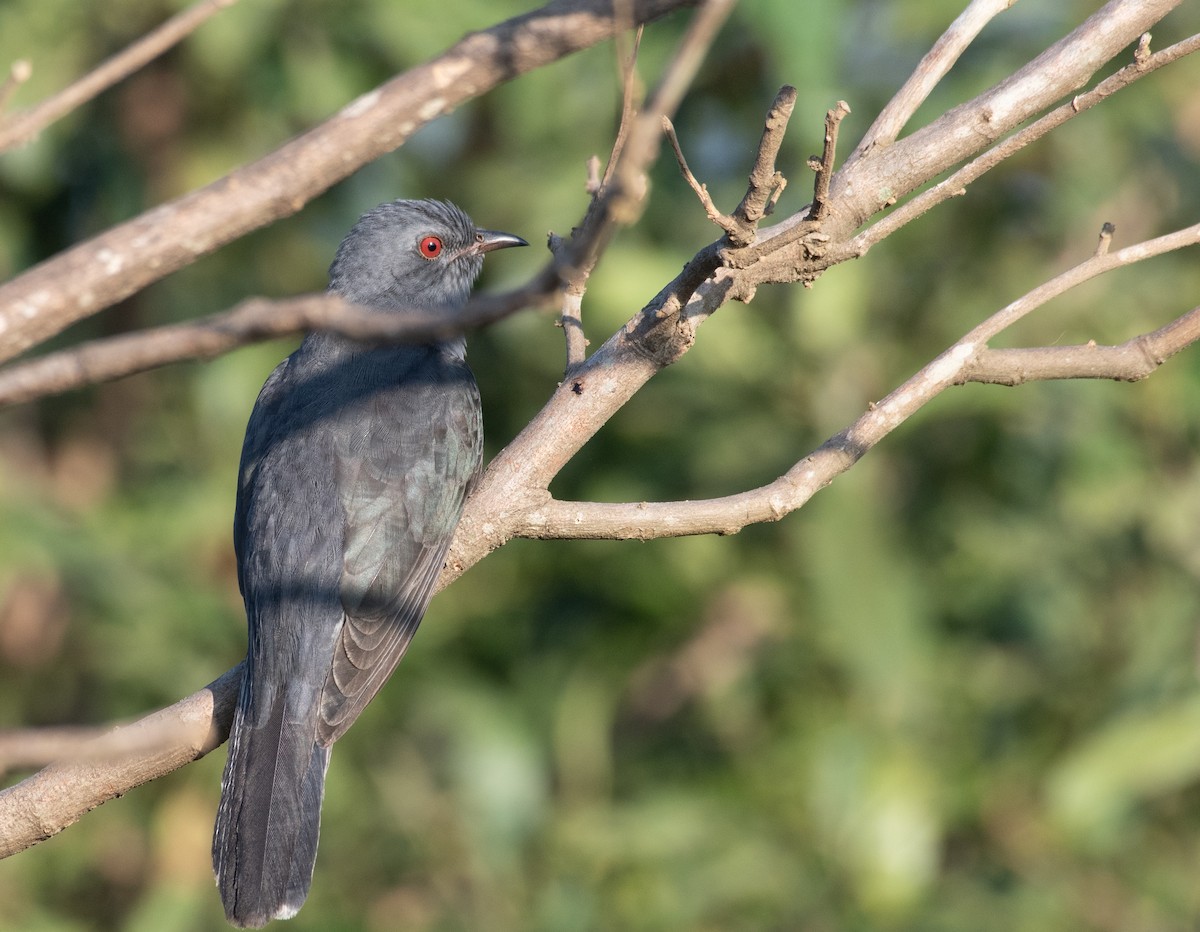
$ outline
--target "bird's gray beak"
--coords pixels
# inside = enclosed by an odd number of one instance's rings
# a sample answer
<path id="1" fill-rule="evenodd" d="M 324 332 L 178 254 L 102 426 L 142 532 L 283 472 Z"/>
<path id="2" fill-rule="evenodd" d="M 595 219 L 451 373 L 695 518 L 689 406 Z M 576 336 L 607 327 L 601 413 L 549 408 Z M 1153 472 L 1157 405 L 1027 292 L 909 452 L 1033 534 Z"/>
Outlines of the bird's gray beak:
<path id="1" fill-rule="evenodd" d="M 529 245 L 527 241 L 516 235 L 504 232 L 489 230 L 477 230 L 475 251 L 481 254 L 496 250 L 505 248 Z"/>

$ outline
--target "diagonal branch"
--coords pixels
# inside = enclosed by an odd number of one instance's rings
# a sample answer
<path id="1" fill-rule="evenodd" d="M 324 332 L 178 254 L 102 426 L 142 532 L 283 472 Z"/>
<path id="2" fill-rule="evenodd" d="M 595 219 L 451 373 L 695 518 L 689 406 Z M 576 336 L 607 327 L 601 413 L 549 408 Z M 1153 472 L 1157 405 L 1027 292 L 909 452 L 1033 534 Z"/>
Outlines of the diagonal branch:
<path id="1" fill-rule="evenodd" d="M 1200 242 L 1199 225 L 1110 254 L 1092 257 L 997 312 L 837 434 L 769 485 L 730 496 L 702 501 L 613 504 L 553 501 L 547 495 L 531 506 L 515 501 L 508 512 L 492 511 L 489 516 L 509 523 L 509 535 L 536 538 L 579 538 L 640 539 L 708 533 L 731 534 L 752 523 L 778 520 L 808 501 L 912 415 L 949 386 L 978 378 L 989 364 L 975 365 L 989 353 L 1012 354 L 1012 350 L 988 351 L 979 340 L 989 339 L 1050 299 L 1101 273 Z M 201 691 L 130 726 L 125 726 L 86 750 L 85 760 L 51 766 L 0 793 L 0 858 L 14 854 L 56 834 L 96 806 L 197 759 L 225 741 L 242 675 L 240 664 Z M 1200 307 L 1166 326 L 1122 346 L 1160 361 L 1200 338 Z M 138 753 L 146 730 L 170 738 L 155 754 Z M 440 589 L 466 570 L 462 558 L 450 561 L 439 581 Z M 1123 358 L 1108 377 L 1121 378 L 1127 361 Z M 468 500 L 467 512 L 478 512 L 478 495 Z"/>
<path id="2" fill-rule="evenodd" d="M 842 167 L 833 180 L 830 195 L 839 201 L 835 223 L 824 228 L 837 239 L 862 225 L 868 218 L 978 152 L 1086 84 L 1094 74 L 1183 1 L 1179 0 L 1110 0 L 1079 26 L 1003 81 L 891 145 L 877 148 Z"/>
<path id="3" fill-rule="evenodd" d="M 1133 62 L 1123 67 L 1088 91 L 1078 95 L 997 144 L 940 182 L 898 207 L 836 250 L 839 255 L 861 257 L 873 245 L 889 236 L 945 200 L 964 194 L 967 186 L 1033 142 L 1143 77 L 1186 56 L 1200 51 L 1200 33 L 1147 56 L 1136 56 Z"/>
<path id="4" fill-rule="evenodd" d="M 244 669 L 241 663 L 193 695 L 95 741 L 84 748 L 83 759 L 51 765 L 23 781 L 0 792 L 0 858 L 16 854 L 60 832 L 94 808 L 141 785 L 195 761 L 223 743 L 228 734 Z M 157 749 L 148 753 L 143 746 L 146 733 L 159 740 Z"/>
<path id="5" fill-rule="evenodd" d="M 972 0 L 966 10 L 956 18 L 919 63 L 910 77 L 879 114 L 847 160 L 848 165 L 875 148 L 889 145 L 898 138 L 902 130 L 931 92 L 990 21 L 1015 4 L 1016 0 Z"/>
<path id="6" fill-rule="evenodd" d="M 1031 381 L 1070 379 L 1107 379 L 1132 382 L 1146 378 L 1172 356 L 1200 340 L 1200 306 L 1155 331 L 1138 336 L 1115 346 L 1104 346 L 1091 342 L 1082 345 L 995 349 L 985 348 L 973 357 L 962 373 L 960 383 L 973 382 L 1014 386 Z"/>
<path id="7" fill-rule="evenodd" d="M 994 358 L 1013 360 L 1013 350 L 988 350 L 986 343 L 1033 311 L 1067 291 L 1102 274 L 1173 250 L 1200 245 L 1200 224 L 1104 255 L 1093 255 L 996 312 L 868 410 L 851 425 L 795 464 L 787 473 L 765 486 L 729 496 L 700 501 L 610 504 L 557 501 L 546 495 L 516 516 L 512 536 L 538 538 L 647 539 L 708 533 L 733 534 L 749 524 L 780 520 L 805 503 L 946 388 L 972 380 L 1014 384 L 1039 377 L 1033 362 L 1011 382 L 995 377 Z M 1135 338 L 1108 354 L 1109 371 L 1101 372 L 1093 366 L 1085 374 L 1079 361 L 1070 362 L 1087 378 L 1135 379 L 1144 377 L 1164 360 L 1200 338 L 1199 308 L 1152 333 Z M 1048 358 L 1061 348 L 1060 366 L 1072 347 L 1044 348 Z M 975 364 L 980 354 L 997 354 L 991 358 Z M 1129 358 L 1135 354 L 1142 356 L 1134 363 Z M 1046 374 L 1054 379 L 1071 376 Z"/>
<path id="8" fill-rule="evenodd" d="M 238 0 L 203 0 L 177 14 L 63 90 L 35 106 L 0 119 L 0 152 L 22 145 L 34 139 L 43 129 L 130 75 L 184 39 L 216 13 L 234 4 Z"/>
<path id="9" fill-rule="evenodd" d="M 443 339 L 496 322 L 524 308 L 546 305 L 558 289 L 558 278 L 549 267 L 524 286 L 504 294 L 475 296 L 455 317 L 426 313 L 386 314 L 351 304 L 332 294 L 306 295 L 275 301 L 259 298 L 246 299 L 230 310 L 193 321 L 147 329 L 94 341 L 0 369 L 0 406 L 17 404 L 97 383 L 106 382 L 180 361 L 213 358 L 244 345 L 318 329 L 333 331 L 359 340 L 387 342 L 422 342 Z"/>
<path id="10" fill-rule="evenodd" d="M 334 117 L 258 160 L 205 187 L 146 212 L 52 258 L 0 286 L 0 361 L 6 360 L 244 234 L 300 210 L 306 202 L 366 164 L 402 145 L 418 128 L 508 80 L 611 37 L 615 29 L 610 0 L 552 0 L 542 8 L 468 35 L 441 55 L 394 78 L 351 103 Z M 694 5 L 697 0 L 634 0 L 628 5 L 636 22 L 647 22 L 672 11 Z"/>

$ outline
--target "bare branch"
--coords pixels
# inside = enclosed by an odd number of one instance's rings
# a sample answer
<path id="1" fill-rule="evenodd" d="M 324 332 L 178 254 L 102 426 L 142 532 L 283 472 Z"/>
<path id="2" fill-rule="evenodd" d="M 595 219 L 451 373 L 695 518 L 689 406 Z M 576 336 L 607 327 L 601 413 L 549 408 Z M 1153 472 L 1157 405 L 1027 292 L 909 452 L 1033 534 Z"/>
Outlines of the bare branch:
<path id="1" fill-rule="evenodd" d="M 1082 345 L 1027 348 L 983 349 L 970 361 L 961 374 L 960 383 L 973 382 L 1014 386 L 1033 381 L 1068 379 L 1107 379 L 1132 382 L 1146 378 L 1172 356 L 1200 340 L 1200 306 L 1156 331 L 1138 336 L 1119 345 L 1105 346 L 1091 342 Z"/>
<path id="2" fill-rule="evenodd" d="M 182 739 L 177 722 L 164 720 L 133 728 L 105 726 L 101 727 L 69 726 L 0 731 L 0 774 L 65 761 L 76 763 L 113 761 L 123 757 L 138 756 L 157 752 Z"/>
<path id="3" fill-rule="evenodd" d="M 601 190 L 609 184 L 619 162 L 638 107 L 638 97 L 639 85 L 636 68 L 643 33 L 643 29 L 640 25 L 635 32 L 631 47 L 620 63 L 622 88 L 622 104 L 616 137 L 603 176 L 596 190 Z"/>
<path id="4" fill-rule="evenodd" d="M 943 201 L 964 194 L 968 185 L 1015 154 L 1023 148 L 1142 77 L 1187 55 L 1200 51 L 1200 33 L 1136 62 L 1125 66 L 1089 91 L 1075 97 L 1009 137 L 943 180 L 899 207 L 836 250 L 839 255 L 861 257 L 873 245 L 924 214 Z"/>
<path id="5" fill-rule="evenodd" d="M 579 251 L 572 242 L 580 229 L 588 229 L 598 236 L 598 227 L 588 222 L 599 211 L 600 199 L 606 196 L 612 176 L 618 165 L 637 113 L 637 94 L 636 65 L 643 30 L 639 27 L 635 34 L 630 50 L 620 63 L 622 86 L 622 103 L 617 132 L 602 179 L 598 172 L 598 160 L 594 155 L 588 162 L 588 191 L 591 196 L 585 217 L 568 240 L 551 233 L 548 244 L 563 279 L 561 315 L 557 323 L 564 331 L 566 357 L 564 372 L 568 375 L 586 359 L 587 340 L 582 320 L 582 304 L 589 277 L 600 257 L 599 251 L 592 254 L 589 264 L 573 263 L 573 255 Z"/>
<path id="6" fill-rule="evenodd" d="M 92 384 L 109 381 L 176 362 L 216 357 L 243 345 L 314 330 L 329 330 L 363 341 L 394 342 L 425 342 L 452 336 L 487 325 L 524 308 L 546 305 L 558 289 L 558 280 L 549 267 L 523 287 L 503 294 L 475 296 L 460 313 L 450 317 L 422 312 L 380 314 L 377 310 L 353 305 L 332 294 L 310 294 L 277 301 L 249 298 L 230 310 L 201 319 L 98 340 L 0 369 L 0 406 L 16 404 Z"/>
<path id="7" fill-rule="evenodd" d="M 420 127 L 503 82 L 611 37 L 615 27 L 609 0 L 553 0 L 544 7 L 467 36 L 442 55 L 408 71 L 352 102 L 334 117 L 260 159 L 199 190 L 144 213 L 46 261 L 0 287 L 0 362 L 5 360 L 250 231 L 297 212 L 310 199 L 384 153 L 399 147 Z M 634 15 L 640 23 L 694 4 L 697 0 L 631 0 Z"/>
<path id="8" fill-rule="evenodd" d="M 646 193 L 644 173 L 657 157 L 663 116 L 669 116 L 674 112 L 722 24 L 732 10 L 735 0 L 704 0 L 675 53 L 643 109 L 631 122 L 627 140 L 615 161 L 611 160 L 600 194 L 594 198 L 584 219 L 572 234 L 566 260 L 571 268 L 582 272 L 584 279 L 591 274 L 616 225 L 635 221 Z"/>
<path id="9" fill-rule="evenodd" d="M 669 117 L 663 115 L 662 122 L 663 130 L 672 148 L 682 175 L 697 196 L 708 218 L 728 234 L 735 233 L 738 227 L 736 222 L 730 217 L 722 213 L 716 206 L 708 192 L 706 186 L 697 180 L 688 165 L 680 144 L 673 124 Z"/>
<path id="10" fill-rule="evenodd" d="M 896 140 L 902 130 L 931 92 L 988 23 L 994 18 L 1015 4 L 1016 0 L 972 0 L 968 7 L 959 15 L 922 59 L 910 77 L 879 114 L 848 159 L 848 165 L 874 148 L 889 145 Z"/>
<path id="11" fill-rule="evenodd" d="M 689 350 L 699 325 L 731 298 L 747 299 L 757 282 L 803 280 L 823 267 L 812 240 L 813 226 L 799 214 L 759 233 L 754 245 L 737 251 L 717 242 L 700 251 L 677 277 L 574 372 L 515 441 L 496 458 L 468 503 L 439 586 L 445 585 L 510 537 L 646 537 L 705 532 L 731 533 L 751 522 L 776 520 L 799 507 L 949 385 L 970 379 L 977 360 L 991 353 L 986 342 L 1056 294 L 1098 274 L 1199 241 L 1200 226 L 1114 252 L 1099 253 L 993 315 L 774 482 L 738 495 L 698 502 L 609 505 L 552 501 L 547 485 L 569 459 L 649 378 Z M 844 240 L 889 198 L 906 194 L 1013 128 L 1082 83 L 1122 45 L 1176 4 L 1179 0 L 1112 0 L 1102 11 L 1013 77 L 908 138 L 872 151 L 835 174 L 829 189 L 828 234 Z M 47 800 L 61 788 L 85 791 L 95 778 L 111 797 L 117 784 L 149 778 L 96 776 L 90 765 L 86 771 L 51 768 L 0 796 L 0 835 L 6 838 L 8 822 L 39 810 L 27 798 Z M 624 192 L 657 151 L 659 118 L 672 107 L 651 105 L 636 124 L 611 182 Z M 1140 340 L 1152 359 L 1196 339 L 1196 311 Z M 85 803 L 73 800 L 36 817 L 30 843 L 57 830 L 103 800 L 88 792 Z M 1147 66 L 1156 57 L 1144 48 L 1137 65 Z M 628 154 L 648 145 L 646 162 Z M 359 103 L 356 109 L 372 113 L 377 101 Z M 191 750 L 178 756 L 178 767 L 196 753 Z M 219 680 L 237 682 L 239 668 Z M 702 18 L 720 5 L 708 4 L 695 21 Z M 616 200 L 603 206 L 619 217 Z M 840 259 L 853 254 L 842 245 Z"/>
<path id="12" fill-rule="evenodd" d="M 585 361 L 588 344 L 582 321 L 582 308 L 583 290 L 568 288 L 562 290 L 561 313 L 557 325 L 563 329 L 566 353 L 564 372 L 567 376 Z"/>
<path id="13" fill-rule="evenodd" d="M 83 750 L 82 759 L 50 765 L 31 777 L 0 792 L 0 858 L 15 854 L 60 832 L 95 807 L 197 759 L 219 746 L 227 737 L 242 677 L 241 663 L 197 693 L 132 724 L 117 729 Z M 157 750 L 136 749 L 143 742 L 142 732 L 150 732 L 155 739 L 162 739 Z"/>
<path id="14" fill-rule="evenodd" d="M 1099 275 L 1177 249 L 1200 244 L 1200 224 L 1102 256 L 1094 256 L 1039 286 L 985 320 L 846 428 L 769 485 L 717 499 L 681 502 L 606 504 L 555 501 L 545 494 L 535 500 L 526 494 L 527 510 L 511 515 L 517 522 L 510 536 L 542 538 L 625 538 L 644 539 L 705 533 L 732 534 L 749 524 L 778 520 L 798 508 L 946 388 L 967 381 L 1005 381 L 1000 378 L 981 378 L 996 371 L 989 361 L 977 367 L 975 361 L 990 340 L 1048 301 Z M 1200 333 L 1200 312 L 1194 311 L 1162 329 L 1129 341 L 1128 349 L 1108 354 L 1117 367 L 1104 374 L 1089 373 L 1086 377 L 1142 378 L 1162 361 L 1195 341 Z M 1025 356 L 1028 367 L 1022 382 L 1037 377 L 1035 357 Z M 1132 365 L 1128 356 L 1135 352 L 1143 354 L 1137 367 Z M 1045 349 L 1046 358 L 1053 357 L 1052 348 Z M 986 351 L 1010 355 L 1013 351 Z"/>
<path id="15" fill-rule="evenodd" d="M 732 217 L 739 227 L 739 233 L 730 237 L 731 244 L 736 247 L 747 245 L 754 241 L 758 224 L 771 213 L 788 182 L 776 168 L 777 159 L 797 97 L 796 88 L 785 84 L 778 92 L 767 114 L 755 161 L 748 178 L 748 189 L 742 200 L 733 212 Z"/>
<path id="16" fill-rule="evenodd" d="M 139 39 L 63 90 L 32 108 L 14 113 L 0 121 L 0 153 L 33 140 L 43 129 L 141 68 L 185 38 L 216 13 L 234 4 L 238 0 L 203 0 L 172 17 L 156 29 Z"/>
<path id="17" fill-rule="evenodd" d="M 769 485 L 735 495 L 702 501 L 614 504 L 559 502 L 536 490 L 484 514 L 504 524 L 504 537 L 649 538 L 707 533 L 732 534 L 751 523 L 778 520 L 802 505 L 945 388 L 967 380 L 984 381 L 990 366 L 986 353 L 1010 354 L 1018 351 L 987 351 L 978 340 L 995 335 L 1052 297 L 1103 272 L 1200 241 L 1199 225 L 1104 256 L 1093 256 L 993 315 L 836 435 Z M 0 793 L 0 857 L 11 855 L 57 833 L 103 802 L 192 761 L 218 746 L 227 735 L 243 669 L 240 664 L 198 693 L 100 740 L 117 744 L 88 749 L 86 762 L 54 765 Z M 1086 347 L 1085 352 L 1120 351 L 1108 354 L 1125 373 L 1103 377 L 1135 378 L 1133 366 L 1152 366 L 1200 338 L 1200 307 L 1165 327 L 1114 348 Z M 478 528 L 487 499 L 478 492 L 468 501 L 451 559 L 438 580 L 441 589 L 490 549 Z M 131 730 L 148 728 L 172 740 L 156 754 L 133 756 L 140 740 L 128 737 Z M 467 552 L 458 541 L 465 536 L 482 537 L 486 549 Z M 1079 348 L 1046 348 L 1060 351 L 1060 364 Z M 567 387 L 555 396 L 596 394 Z M 1084 362 L 1074 364 L 1087 377 L 1094 377 Z M 1020 374 L 1035 378 L 1036 364 Z M 1135 352 L 1142 355 L 1140 363 L 1126 358 Z"/>
<path id="18" fill-rule="evenodd" d="M 551 236 L 550 247 L 565 284 L 564 311 L 559 323 L 564 328 L 568 351 L 567 367 L 568 376 L 583 363 L 587 342 L 582 329 L 581 304 L 587 281 L 609 242 L 617 225 L 636 221 L 647 192 L 645 172 L 658 155 L 662 118 L 673 113 L 736 0 L 704 0 L 642 113 L 637 113 L 631 105 L 632 61 L 626 79 L 621 126 L 605 176 L 584 217 L 569 238 Z"/>
<path id="19" fill-rule="evenodd" d="M 849 105 L 840 99 L 826 114 L 823 153 L 820 159 L 815 161 L 816 178 L 814 182 L 814 196 L 807 219 L 817 222 L 821 221 L 827 216 L 829 208 L 829 193 L 830 183 L 833 176 L 838 130 L 841 122 L 851 111 Z"/>
<path id="20" fill-rule="evenodd" d="M 837 223 L 824 229 L 836 239 L 862 225 L 869 217 L 985 147 L 1086 83 L 1098 70 L 1183 0 L 1110 0 L 1081 25 L 1009 77 L 967 103 L 953 109 L 926 126 L 886 147 L 877 147 L 841 169 L 832 180 L 831 193 L 838 201 Z"/>
<path id="21" fill-rule="evenodd" d="M 13 95 L 23 83 L 29 80 L 32 74 L 32 67 L 29 61 L 23 59 L 14 62 L 10 68 L 9 73 L 0 85 L 0 112 L 6 108 Z M 0 128 L 4 121 L 0 118 Z"/>
<path id="22" fill-rule="evenodd" d="M 796 100 L 796 88 L 785 85 L 778 92 L 767 114 L 755 161 L 748 178 L 747 192 L 732 214 L 723 214 L 716 206 L 704 185 L 697 180 L 689 168 L 673 125 L 668 118 L 663 117 L 663 129 L 673 149 L 682 175 L 697 196 L 709 219 L 725 231 L 726 243 L 734 249 L 745 247 L 755 241 L 759 224 L 764 217 L 770 214 L 787 184 L 786 178 L 776 168 L 776 161 Z"/>

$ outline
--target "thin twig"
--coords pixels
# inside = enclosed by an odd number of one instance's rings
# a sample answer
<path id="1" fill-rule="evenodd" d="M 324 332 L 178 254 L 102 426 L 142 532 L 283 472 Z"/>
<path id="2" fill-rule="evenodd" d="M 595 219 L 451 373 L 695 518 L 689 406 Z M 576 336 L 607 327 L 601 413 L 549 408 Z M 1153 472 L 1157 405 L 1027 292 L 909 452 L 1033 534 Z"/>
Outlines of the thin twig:
<path id="1" fill-rule="evenodd" d="M 622 85 L 622 102 L 618 126 L 603 177 L 599 173 L 599 159 L 594 155 L 588 159 L 586 189 L 591 197 L 584 217 L 569 239 L 551 233 L 547 244 L 562 277 L 561 311 L 556 325 L 563 329 L 566 358 L 564 372 L 567 376 L 584 362 L 588 344 L 582 320 L 582 306 L 588 280 L 601 254 L 595 253 L 590 265 L 573 264 L 573 240 L 581 231 L 590 229 L 611 182 L 612 174 L 618 165 L 638 110 L 636 95 L 636 66 L 642 31 L 639 26 L 628 54 L 619 61 Z"/>
<path id="2" fill-rule="evenodd" d="M 607 186 L 618 164 L 636 114 L 639 84 L 636 71 L 637 61 L 644 29 L 640 25 L 635 32 L 630 50 L 620 63 L 622 87 L 622 107 L 616 136 L 598 191 Z"/>
<path id="3" fill-rule="evenodd" d="M 708 192 L 707 187 L 696 179 L 689 167 L 680 144 L 673 123 L 665 114 L 662 119 L 663 130 L 674 152 L 681 174 L 697 196 L 708 218 L 730 235 L 737 231 L 737 223 L 729 216 L 722 213 L 716 206 Z"/>
<path id="4" fill-rule="evenodd" d="M 748 178 L 747 192 L 731 215 L 739 229 L 738 234 L 731 234 L 731 244 L 735 247 L 745 246 L 754 241 L 759 222 L 770 214 L 787 184 L 786 178 L 776 167 L 777 159 L 797 98 L 797 88 L 785 84 L 778 91 L 767 113 L 755 160 Z"/>
<path id="5" fill-rule="evenodd" d="M 8 73 L 0 87 L 0 112 L 6 108 L 13 95 L 23 83 L 29 80 L 32 74 L 32 64 L 27 60 L 23 59 L 13 62 Z M 0 127 L 4 122 L 0 117 Z"/>
<path id="6" fill-rule="evenodd" d="M 661 117 L 674 114 L 723 24 L 732 11 L 737 0 L 705 0 L 693 18 L 672 59 L 633 125 L 627 148 L 633 153 L 620 160 L 611 177 L 603 214 L 607 226 L 617 222 L 627 224 L 636 220 L 646 193 L 644 171 L 657 158 L 661 133 Z"/>
<path id="7" fill-rule="evenodd" d="M 548 267 L 521 288 L 503 294 L 477 296 L 454 318 L 418 312 L 384 314 L 348 303 L 332 294 L 312 294 L 276 301 L 258 298 L 245 300 L 230 310 L 196 320 L 97 340 L 0 369 L 0 405 L 11 405 L 97 383 L 110 381 L 179 361 L 212 358 L 244 345 L 317 329 L 329 330 L 363 341 L 396 342 L 422 342 L 445 338 L 489 324 L 524 308 L 546 305 L 557 289 L 557 278 Z"/>
<path id="8" fill-rule="evenodd" d="M 1017 0 L 973 0 L 945 31 L 919 63 L 905 83 L 878 115 L 846 162 L 848 166 L 873 148 L 888 145 L 895 141 L 904 127 L 931 92 L 988 23 L 1014 4 Z"/>
<path id="9" fill-rule="evenodd" d="M 588 280 L 616 227 L 636 220 L 647 193 L 645 173 L 658 154 L 662 118 L 674 112 L 724 21 L 732 10 L 735 0 L 707 0 L 699 9 L 641 113 L 628 105 L 628 94 L 624 95 L 622 122 L 628 122 L 628 133 L 618 130 L 619 153 L 615 149 L 599 192 L 593 198 L 583 219 L 568 238 L 552 236 L 549 244 L 564 282 L 564 292 L 582 297 Z M 567 343 L 567 374 L 582 364 L 587 343 L 577 314 L 581 314 L 581 301 L 565 301 L 560 321 Z M 634 82 L 630 71 L 627 89 Z"/>
<path id="10" fill-rule="evenodd" d="M 984 152 L 945 179 L 904 203 L 835 250 L 833 261 L 862 256 L 876 243 L 883 240 L 945 200 L 965 194 L 967 186 L 1014 155 L 1023 148 L 1142 77 L 1187 55 L 1200 51 L 1200 34 L 1196 34 L 1150 56 L 1145 60 L 1127 65 L 1101 82 L 1090 91 L 1077 95 L 1070 101 L 1054 109 Z"/>
<path id="11" fill-rule="evenodd" d="M 29 109 L 17 112 L 0 122 L 0 152 L 31 141 L 46 127 L 142 67 L 188 36 L 215 13 L 232 5 L 237 0 L 202 0 L 194 5 L 170 18 L 159 27 L 136 41 L 60 92 Z"/>
<path id="12" fill-rule="evenodd" d="M 814 183 L 814 197 L 807 219 L 819 222 L 827 217 L 829 206 L 829 190 L 834 168 L 838 130 L 841 122 L 851 111 L 849 106 L 844 100 L 840 100 L 826 113 L 823 151 L 820 161 L 816 163 L 816 177 Z"/>

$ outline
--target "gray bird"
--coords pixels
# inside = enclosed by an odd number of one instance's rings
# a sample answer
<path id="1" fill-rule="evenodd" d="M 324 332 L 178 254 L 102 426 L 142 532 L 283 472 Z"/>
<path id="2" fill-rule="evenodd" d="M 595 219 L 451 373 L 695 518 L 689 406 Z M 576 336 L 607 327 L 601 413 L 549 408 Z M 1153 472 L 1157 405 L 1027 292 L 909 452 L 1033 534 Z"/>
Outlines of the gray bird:
<path id="1" fill-rule="evenodd" d="M 245 673 L 230 738 L 213 841 L 214 872 L 229 922 L 253 928 L 296 913 L 307 896 L 314 869 L 324 782 L 332 745 L 354 721 L 399 663 L 427 607 L 468 492 L 479 472 L 482 449 L 481 405 L 462 337 L 427 345 L 377 346 L 326 333 L 313 333 L 267 378 L 248 422 L 242 455 L 233 529 L 239 581 L 248 619 L 248 649 Z M 529 244 L 513 234 L 478 229 L 464 212 L 447 202 L 396 200 L 366 212 L 342 242 L 330 270 L 330 290 L 356 303 L 399 314 L 411 310 L 453 313 L 464 305 L 488 251 Z"/>

